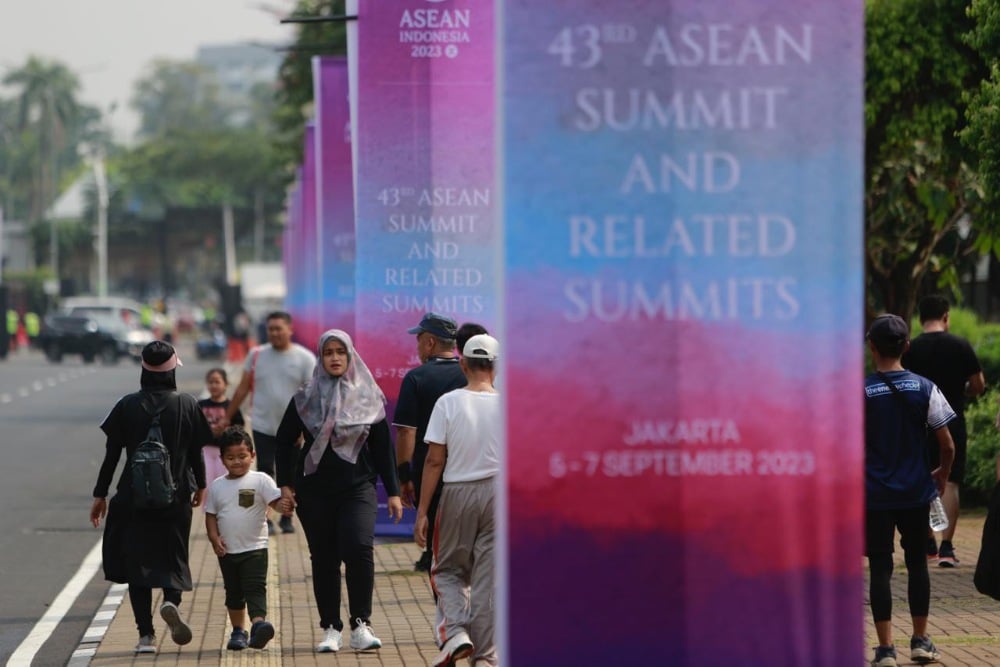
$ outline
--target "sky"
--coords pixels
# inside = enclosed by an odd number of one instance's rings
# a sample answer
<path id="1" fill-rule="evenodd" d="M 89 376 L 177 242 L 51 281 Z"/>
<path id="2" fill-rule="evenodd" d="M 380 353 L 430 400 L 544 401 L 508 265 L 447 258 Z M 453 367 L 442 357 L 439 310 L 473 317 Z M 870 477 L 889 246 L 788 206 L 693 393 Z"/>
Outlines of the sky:
<path id="1" fill-rule="evenodd" d="M 293 38 L 294 27 L 280 24 L 280 17 L 290 14 L 295 3 L 288 0 L 0 0 L 0 79 L 7 70 L 24 64 L 30 54 L 61 61 L 77 74 L 81 84 L 80 99 L 107 112 L 114 106 L 108 120 L 118 141 L 130 141 L 138 125 L 138 119 L 130 106 L 133 85 L 153 59 L 194 60 L 198 46 L 237 43 L 287 43 Z"/>

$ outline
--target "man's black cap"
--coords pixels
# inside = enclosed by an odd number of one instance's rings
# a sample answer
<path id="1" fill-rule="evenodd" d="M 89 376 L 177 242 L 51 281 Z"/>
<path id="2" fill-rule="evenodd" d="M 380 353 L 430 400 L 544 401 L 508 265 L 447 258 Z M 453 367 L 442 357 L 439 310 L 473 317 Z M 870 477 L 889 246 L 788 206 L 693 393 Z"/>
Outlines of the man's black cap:
<path id="1" fill-rule="evenodd" d="M 407 330 L 409 334 L 418 334 L 422 332 L 427 332 L 439 338 L 452 340 L 455 339 L 457 331 L 457 323 L 451 318 L 431 312 L 427 312 L 423 317 L 418 325 Z"/>
<path id="2" fill-rule="evenodd" d="M 875 318 L 871 325 L 866 338 L 878 344 L 882 343 L 890 345 L 904 342 L 909 339 L 909 327 L 906 321 L 898 315 L 890 314 L 884 314 Z"/>

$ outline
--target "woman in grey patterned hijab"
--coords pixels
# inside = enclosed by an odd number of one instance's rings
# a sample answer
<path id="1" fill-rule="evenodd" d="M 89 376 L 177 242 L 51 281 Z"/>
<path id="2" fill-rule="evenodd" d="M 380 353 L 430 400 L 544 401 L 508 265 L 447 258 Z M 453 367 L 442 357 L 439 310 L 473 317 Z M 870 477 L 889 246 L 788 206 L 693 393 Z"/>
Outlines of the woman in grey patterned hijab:
<path id="1" fill-rule="evenodd" d="M 333 329 L 321 335 L 318 348 L 320 358 L 310 381 L 299 390 L 289 402 L 276 435 L 276 480 L 283 497 L 291 501 L 307 537 L 312 566 L 313 590 L 323 635 L 315 650 L 320 653 L 340 651 L 346 629 L 341 616 L 341 561 L 344 565 L 350 616 L 350 647 L 359 651 L 380 649 L 381 643 L 370 626 L 374 585 L 374 536 L 378 504 L 375 485 L 380 478 L 386 490 L 388 515 L 398 522 L 403 514 L 394 450 L 385 414 L 385 397 L 344 331 Z M 300 449 L 297 444 L 301 436 L 305 440 Z"/>
<path id="2" fill-rule="evenodd" d="M 342 330 L 332 329 L 321 335 L 318 348 L 319 362 L 314 368 L 312 380 L 297 391 L 294 397 L 296 409 L 304 425 L 313 436 L 313 443 L 305 458 L 303 470 L 305 476 L 314 473 L 328 445 L 336 455 L 351 463 L 355 463 L 372 425 L 385 418 L 385 397 L 368 368 L 354 348 L 350 336 Z"/>

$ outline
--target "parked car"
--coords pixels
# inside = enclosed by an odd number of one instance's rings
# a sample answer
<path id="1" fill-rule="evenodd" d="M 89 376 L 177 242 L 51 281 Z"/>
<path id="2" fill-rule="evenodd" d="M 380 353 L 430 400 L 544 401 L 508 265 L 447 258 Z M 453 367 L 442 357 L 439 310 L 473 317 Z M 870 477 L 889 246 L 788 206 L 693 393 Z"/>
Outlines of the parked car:
<path id="1" fill-rule="evenodd" d="M 119 297 L 84 297 L 67 297 L 62 304 L 62 314 L 92 318 L 97 321 L 101 328 L 110 331 L 119 343 L 136 362 L 141 361 L 141 351 L 144 346 L 155 339 L 153 332 L 141 324 L 141 305 L 133 300 Z"/>
<path id="2" fill-rule="evenodd" d="M 130 355 L 128 342 L 124 340 L 111 328 L 103 327 L 95 318 L 76 315 L 52 314 L 43 319 L 43 325 L 38 337 L 38 344 L 49 360 L 55 363 L 61 362 L 65 355 L 80 355 L 85 363 L 92 363 L 99 357 L 103 363 L 110 364 L 117 363 L 120 357 Z"/>

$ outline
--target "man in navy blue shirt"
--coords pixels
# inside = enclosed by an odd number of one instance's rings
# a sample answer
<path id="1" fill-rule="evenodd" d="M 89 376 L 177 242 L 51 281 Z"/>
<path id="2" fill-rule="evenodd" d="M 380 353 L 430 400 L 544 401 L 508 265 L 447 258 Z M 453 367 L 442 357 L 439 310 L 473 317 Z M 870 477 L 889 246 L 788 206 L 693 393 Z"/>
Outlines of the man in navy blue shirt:
<path id="1" fill-rule="evenodd" d="M 397 435 L 396 445 L 398 469 L 404 506 L 416 508 L 423 493 L 433 494 L 428 518 L 433 526 L 441 491 L 440 485 L 435 489 L 421 489 L 424 460 L 429 450 L 423 438 L 437 398 L 448 392 L 466 385 L 466 379 L 461 369 L 456 348 L 457 324 L 452 318 L 428 311 L 418 325 L 408 330 L 409 334 L 416 335 L 416 346 L 421 365 L 409 371 L 404 377 L 399 392 L 393 420 Z M 429 572 L 432 564 L 432 527 L 427 547 L 415 565 L 416 570 Z"/>
<path id="2" fill-rule="evenodd" d="M 947 424 L 956 417 L 941 391 L 929 380 L 904 369 L 900 360 L 909 345 L 909 326 L 900 316 L 888 314 L 875 318 L 866 337 L 876 371 L 865 378 L 865 436 L 866 548 L 870 572 L 870 602 L 879 643 L 872 664 L 876 667 L 895 667 L 897 663 L 892 637 L 891 615 L 892 609 L 891 583 L 895 530 L 899 530 L 909 577 L 908 600 L 913 626 L 910 660 L 922 664 L 937 661 L 940 655 L 927 634 L 930 588 L 927 560 L 924 552 L 929 521 L 929 504 L 944 488 L 952 467 L 955 449 Z M 940 465 L 932 471 L 927 466 L 927 429 L 934 433 L 940 452 Z"/>

